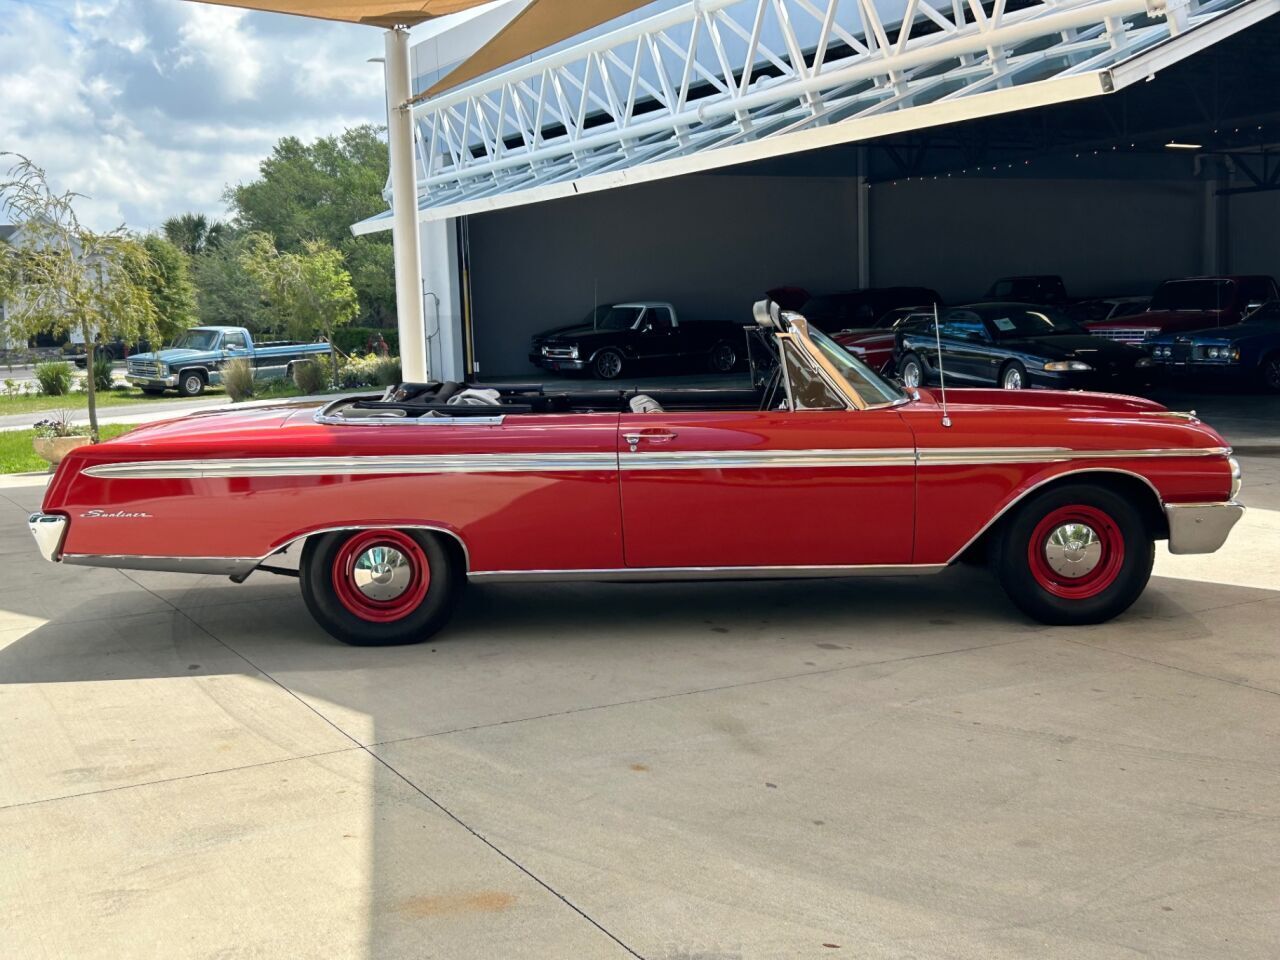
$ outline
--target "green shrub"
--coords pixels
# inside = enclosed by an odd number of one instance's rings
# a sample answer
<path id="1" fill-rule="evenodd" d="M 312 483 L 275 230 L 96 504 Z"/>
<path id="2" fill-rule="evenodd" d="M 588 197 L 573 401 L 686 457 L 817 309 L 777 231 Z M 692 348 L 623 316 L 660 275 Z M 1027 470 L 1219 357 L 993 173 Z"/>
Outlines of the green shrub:
<path id="1" fill-rule="evenodd" d="M 354 357 L 366 355 L 370 338 L 380 333 L 388 346 L 390 354 L 399 355 L 398 330 L 369 327 L 358 327 L 351 326 L 335 329 L 332 343 L 341 351 Z"/>
<path id="2" fill-rule="evenodd" d="M 400 357 L 391 356 L 377 358 L 374 367 L 374 384 L 383 387 L 398 385 L 402 381 Z"/>
<path id="3" fill-rule="evenodd" d="M 237 358 L 226 363 L 222 371 L 222 383 L 228 395 L 233 402 L 240 402 L 252 398 L 254 394 L 255 383 L 254 378 L 254 369 L 250 361 L 244 358 Z"/>
<path id="4" fill-rule="evenodd" d="M 294 363 L 292 369 L 294 383 L 303 394 L 309 395 L 321 392 L 328 387 L 328 371 L 325 365 L 316 360 L 305 360 Z"/>
<path id="5" fill-rule="evenodd" d="M 99 355 L 95 356 L 93 367 L 93 374 L 95 390 L 100 391 L 108 391 L 113 387 L 112 362 L 109 356 Z"/>
<path id="6" fill-rule="evenodd" d="M 380 358 L 373 355 L 353 356 L 339 367 L 338 376 L 338 386 L 346 389 L 369 386 L 375 383 L 375 371 Z"/>
<path id="7" fill-rule="evenodd" d="M 39 364 L 35 368 L 35 376 L 39 384 L 41 393 L 50 396 L 61 396 L 70 393 L 72 381 L 72 368 L 70 364 L 64 361 L 53 361 Z"/>

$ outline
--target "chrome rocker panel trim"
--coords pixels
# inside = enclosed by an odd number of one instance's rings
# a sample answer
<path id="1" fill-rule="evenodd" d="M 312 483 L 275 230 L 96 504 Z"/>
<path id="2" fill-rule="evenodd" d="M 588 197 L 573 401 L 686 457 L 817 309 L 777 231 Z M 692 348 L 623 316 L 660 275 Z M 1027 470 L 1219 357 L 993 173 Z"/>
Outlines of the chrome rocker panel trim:
<path id="1" fill-rule="evenodd" d="M 896 576 L 936 574 L 947 568 L 945 564 L 893 564 L 889 565 L 843 565 L 735 567 L 701 566 L 697 567 L 614 568 L 562 570 L 520 570 L 476 571 L 468 574 L 468 580 L 488 582 L 553 582 L 576 581 L 619 582 L 687 580 L 742 580 L 808 578 L 835 578 L 861 576 Z"/>
<path id="2" fill-rule="evenodd" d="M 1215 552 L 1223 546 L 1231 530 L 1244 513 L 1246 507 L 1235 501 L 1213 503 L 1164 504 L 1169 530 L 1168 547 L 1171 554 L 1202 554 Z"/>

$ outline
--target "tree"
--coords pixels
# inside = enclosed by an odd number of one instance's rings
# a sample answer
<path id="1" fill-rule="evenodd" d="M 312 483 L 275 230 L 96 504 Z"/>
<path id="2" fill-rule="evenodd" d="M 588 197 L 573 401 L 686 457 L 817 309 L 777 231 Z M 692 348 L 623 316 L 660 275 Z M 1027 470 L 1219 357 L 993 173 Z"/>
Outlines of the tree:
<path id="1" fill-rule="evenodd" d="M 7 312 L 10 325 L 26 337 L 45 330 L 59 336 L 75 331 L 85 339 L 89 375 L 86 380 L 91 435 L 96 443 L 98 436 L 95 383 L 92 375 L 96 342 L 100 338 L 117 338 L 129 341 L 154 338 L 157 332 L 156 313 L 148 288 L 154 268 L 145 247 L 128 235 L 122 226 L 102 234 L 81 225 L 74 209 L 75 192 L 53 193 L 43 170 L 21 155 L 5 154 L 16 159 L 5 181 L 0 182 L 0 208 L 18 223 L 22 242 L 0 251 L 10 262 L 0 273 L 8 277 L 12 291 Z"/>
<path id="2" fill-rule="evenodd" d="M 299 253 L 282 253 L 277 250 L 273 239 L 269 234 L 255 233 L 248 237 L 241 259 L 244 269 L 259 282 L 277 329 L 298 340 L 320 336 L 332 343 L 334 330 L 355 318 L 359 313 L 358 299 L 345 266 L 343 254 L 322 241 L 306 241 Z M 335 381 L 337 374 L 337 354 L 331 353 Z"/>
<path id="3" fill-rule="evenodd" d="M 217 249 L 225 238 L 228 231 L 224 223 L 216 220 L 211 222 L 202 214 L 187 213 L 165 220 L 162 227 L 165 238 L 185 254 L 192 257 Z"/>
<path id="4" fill-rule="evenodd" d="M 229 189 L 225 198 L 235 211 L 238 224 L 250 231 L 271 234 L 282 253 L 298 253 L 311 241 L 322 240 L 343 253 L 363 313 L 379 324 L 396 315 L 390 234 L 354 238 L 349 229 L 352 224 L 387 209 L 382 193 L 388 174 L 388 155 L 381 128 L 366 124 L 307 144 L 292 136 L 280 140 L 260 166 L 260 179 Z"/>
<path id="5" fill-rule="evenodd" d="M 209 250 L 191 260 L 191 274 L 196 290 L 197 313 L 201 324 L 244 326 L 256 335 L 267 331 L 272 322 L 264 306 L 263 293 L 256 278 L 245 269 L 241 260 L 248 237 L 240 233 L 232 233 L 215 249 Z"/>
<path id="6" fill-rule="evenodd" d="M 157 314 L 157 324 L 161 338 L 167 342 L 196 323 L 196 297 L 189 273 L 187 256 L 172 242 L 156 234 L 149 234 L 141 241 L 151 261 L 152 269 L 148 276 L 135 279 L 147 287 Z"/>

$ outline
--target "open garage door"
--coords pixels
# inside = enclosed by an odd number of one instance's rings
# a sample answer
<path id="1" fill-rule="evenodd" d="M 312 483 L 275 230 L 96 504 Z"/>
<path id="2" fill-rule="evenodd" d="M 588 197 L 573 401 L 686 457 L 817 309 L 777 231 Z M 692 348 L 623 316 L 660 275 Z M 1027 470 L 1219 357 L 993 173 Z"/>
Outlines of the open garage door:
<path id="1" fill-rule="evenodd" d="M 686 174 L 843 143 L 1114 93 L 1280 11 L 1280 0 L 1059 0 L 1048 2 L 953 0 L 945 7 L 926 0 L 828 0 L 700 0 L 665 12 L 424 102 L 414 108 L 419 143 L 418 176 L 420 219 L 437 220 Z M 388 229 L 391 217 L 385 213 L 355 226 L 357 234 Z"/>

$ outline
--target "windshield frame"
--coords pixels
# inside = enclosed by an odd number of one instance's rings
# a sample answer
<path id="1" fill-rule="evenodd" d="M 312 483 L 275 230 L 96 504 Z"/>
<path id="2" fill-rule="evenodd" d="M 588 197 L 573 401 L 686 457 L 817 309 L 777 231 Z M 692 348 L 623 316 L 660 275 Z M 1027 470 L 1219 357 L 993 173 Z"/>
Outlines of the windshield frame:
<path id="1" fill-rule="evenodd" d="M 801 349 L 836 393 L 843 397 L 851 409 L 872 409 L 893 406 L 909 402 L 912 398 L 893 384 L 881 377 L 824 333 L 809 326 L 807 320 L 799 314 L 785 313 L 790 330 L 777 332 L 780 340 L 789 336 Z M 833 356 L 854 370 L 885 399 L 874 400 L 864 397 L 859 389 L 837 367 Z"/>

